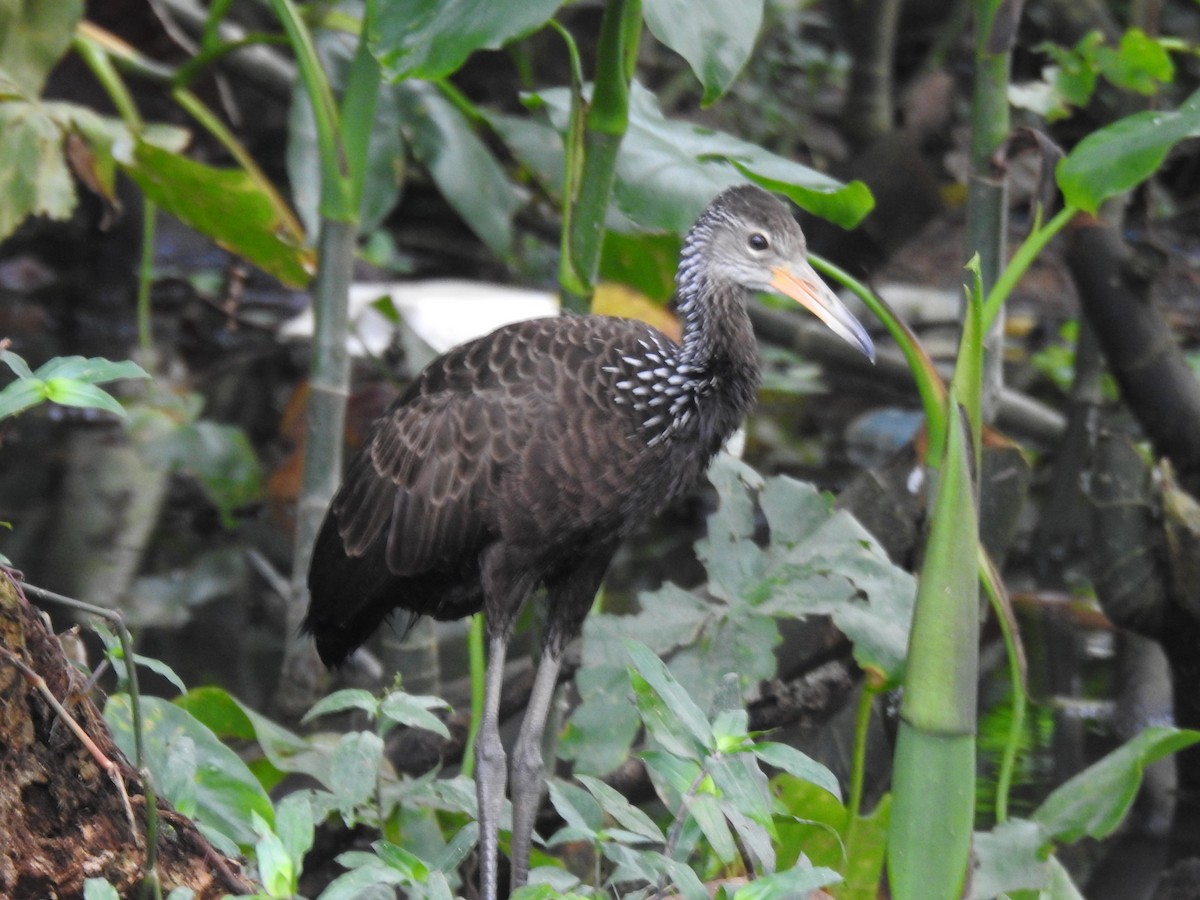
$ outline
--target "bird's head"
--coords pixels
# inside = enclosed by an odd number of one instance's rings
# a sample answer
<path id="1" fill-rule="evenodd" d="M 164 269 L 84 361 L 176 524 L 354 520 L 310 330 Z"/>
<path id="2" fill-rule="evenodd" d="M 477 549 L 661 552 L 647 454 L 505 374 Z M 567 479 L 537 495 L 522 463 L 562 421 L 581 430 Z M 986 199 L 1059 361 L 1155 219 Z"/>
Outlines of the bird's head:
<path id="1" fill-rule="evenodd" d="M 805 237 L 786 205 L 770 193 L 749 184 L 726 189 L 714 199 L 697 221 L 685 240 L 679 276 L 681 294 L 686 290 L 687 281 L 703 270 L 703 277 L 711 283 L 735 284 L 751 291 L 767 291 L 786 296 L 800 303 L 834 332 L 874 361 L 874 345 L 862 326 L 819 276 L 808 261 Z"/>

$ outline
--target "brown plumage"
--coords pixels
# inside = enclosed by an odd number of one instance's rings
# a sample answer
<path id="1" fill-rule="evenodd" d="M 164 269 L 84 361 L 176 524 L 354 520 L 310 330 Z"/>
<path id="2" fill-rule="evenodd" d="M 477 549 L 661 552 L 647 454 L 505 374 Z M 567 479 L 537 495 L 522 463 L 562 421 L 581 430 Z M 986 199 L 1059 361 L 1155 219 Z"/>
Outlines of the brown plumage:
<path id="1" fill-rule="evenodd" d="M 742 185 L 719 194 L 688 233 L 677 274 L 677 307 L 684 329 L 680 344 L 639 321 L 596 316 L 546 318 L 511 324 L 452 350 L 429 365 L 378 422 L 373 437 L 351 463 L 318 535 L 309 576 L 311 599 L 306 624 L 325 663 L 336 666 L 395 610 L 447 620 L 484 610 L 490 650 L 484 720 L 477 747 L 482 857 L 482 895 L 496 897 L 495 855 L 506 768 L 496 722 L 505 649 L 520 605 L 538 586 L 546 589 L 547 622 L 542 663 L 513 761 L 513 883 L 524 883 L 533 818 L 542 791 L 541 733 L 564 647 L 577 633 L 618 544 L 632 529 L 696 484 L 709 462 L 754 403 L 759 377 L 757 352 L 744 304 L 753 290 L 772 290 L 792 295 L 869 356 L 874 352 L 864 331 L 806 264 L 804 238 L 784 204 L 757 188 Z"/>

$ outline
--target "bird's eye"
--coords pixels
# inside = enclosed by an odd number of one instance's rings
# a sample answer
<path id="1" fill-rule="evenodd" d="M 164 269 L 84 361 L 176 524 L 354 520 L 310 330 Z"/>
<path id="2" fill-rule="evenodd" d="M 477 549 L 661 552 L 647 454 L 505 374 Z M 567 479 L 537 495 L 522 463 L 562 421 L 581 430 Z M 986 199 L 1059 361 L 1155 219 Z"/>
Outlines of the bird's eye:
<path id="1" fill-rule="evenodd" d="M 763 233 L 755 232 L 748 237 L 748 244 L 750 248 L 756 251 L 761 251 L 766 250 L 769 246 L 769 242 L 767 238 Z"/>

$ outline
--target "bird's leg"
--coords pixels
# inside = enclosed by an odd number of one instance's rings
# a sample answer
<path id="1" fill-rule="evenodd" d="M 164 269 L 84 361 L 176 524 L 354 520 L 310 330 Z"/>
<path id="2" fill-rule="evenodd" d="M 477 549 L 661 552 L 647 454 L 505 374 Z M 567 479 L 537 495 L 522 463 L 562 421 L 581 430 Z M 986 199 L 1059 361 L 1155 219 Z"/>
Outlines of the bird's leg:
<path id="1" fill-rule="evenodd" d="M 499 735 L 499 711 L 508 639 L 506 633 L 491 636 L 485 681 L 483 714 L 476 742 L 476 770 L 475 774 L 480 834 L 480 888 L 482 900 L 496 900 L 498 893 L 498 845 L 501 816 L 505 797 L 507 772 L 505 752 Z"/>
<path id="2" fill-rule="evenodd" d="M 512 767 L 512 815 L 511 886 L 513 890 L 525 884 L 528 876 L 532 835 L 537 814 L 545 788 L 543 750 L 543 737 L 549 709 L 555 692 L 562 656 L 561 650 L 548 648 L 539 666 L 519 735 L 513 754 Z"/>

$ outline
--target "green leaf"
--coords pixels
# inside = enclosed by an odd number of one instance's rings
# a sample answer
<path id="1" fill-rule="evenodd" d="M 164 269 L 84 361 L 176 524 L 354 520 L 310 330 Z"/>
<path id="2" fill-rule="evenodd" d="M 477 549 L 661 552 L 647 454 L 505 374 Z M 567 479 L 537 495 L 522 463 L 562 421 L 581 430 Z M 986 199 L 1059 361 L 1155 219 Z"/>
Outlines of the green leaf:
<path id="1" fill-rule="evenodd" d="M 758 878 L 739 888 L 732 894 L 733 900 L 786 900 L 805 896 L 818 889 L 841 881 L 841 876 L 834 870 L 827 868 L 797 866 L 784 871 Z"/>
<path id="2" fill-rule="evenodd" d="M 978 864 L 972 876 L 971 900 L 986 900 L 1019 890 L 1042 891 L 1049 885 L 1050 875 L 1044 851 L 1048 838 L 1043 828 L 1031 820 L 1013 819 L 997 825 L 991 832 L 976 832 L 973 843 L 973 851 Z"/>
<path id="3" fill-rule="evenodd" d="M 507 258 L 512 252 L 512 224 L 514 215 L 521 205 L 521 198 L 502 167 L 461 112 L 432 85 L 422 81 L 404 81 L 393 88 L 401 111 L 404 131 L 416 157 L 428 170 L 439 190 L 469 228 L 497 255 Z"/>
<path id="4" fill-rule="evenodd" d="M 19 379 L 30 379 L 34 377 L 34 374 L 22 357 L 8 349 L 0 349 L 0 361 L 7 365 Z"/>
<path id="5" fill-rule="evenodd" d="M 624 643 L 632 661 L 634 690 L 647 730 L 667 746 L 677 747 L 672 751 L 684 755 L 712 746 L 714 739 L 711 727 L 702 711 L 672 675 L 661 659 L 643 644 L 630 640 Z"/>
<path id="6" fill-rule="evenodd" d="M 313 705 L 304 715 L 301 720 L 302 724 L 307 723 L 318 717 L 344 711 L 350 709 L 359 709 L 366 712 L 373 720 L 379 715 L 380 701 L 370 692 L 363 689 L 350 688 L 339 690 L 326 696 Z"/>
<path id="7" fill-rule="evenodd" d="M 165 679 L 178 689 L 181 694 L 186 694 L 187 688 L 183 681 L 170 665 L 161 660 L 134 653 L 134 664 L 144 667 Z"/>
<path id="8" fill-rule="evenodd" d="M 1104 46 L 1098 49 L 1096 58 L 1105 77 L 1115 85 L 1148 96 L 1157 92 L 1161 84 L 1171 82 L 1174 78 L 1174 66 L 1168 53 L 1161 43 L 1135 27 L 1127 30 L 1122 36 L 1116 52 Z"/>
<path id="9" fill-rule="evenodd" d="M 495 49 L 542 26 L 561 5 L 562 0 L 525 0 L 514 4 L 496 3 L 491 0 L 408 0 L 402 3 L 384 3 L 379 10 L 376 32 L 372 37 L 372 47 L 391 80 L 414 77 L 434 79 L 446 76 L 458 69 L 470 54 L 480 49 Z"/>
<path id="10" fill-rule="evenodd" d="M 665 843 L 665 837 L 657 825 L 641 810 L 631 804 L 622 794 L 598 779 L 585 775 L 579 775 L 575 777 L 601 806 L 604 812 L 630 831 L 654 842 Z"/>
<path id="11" fill-rule="evenodd" d="M 57 378 L 45 382 L 45 391 L 47 399 L 64 406 L 98 409 L 110 412 L 123 418 L 127 418 L 127 412 L 117 400 L 101 388 L 93 385 L 66 379 Z"/>
<path id="12" fill-rule="evenodd" d="M 763 18 L 763 0 L 746 0 L 733 7 L 723 0 L 645 0 L 644 13 L 646 24 L 657 39 L 684 57 L 704 87 L 702 105 L 707 106 L 721 97 L 737 77 L 752 52 Z"/>
<path id="13" fill-rule="evenodd" d="M 438 697 L 411 695 L 402 691 L 395 691 L 386 696 L 380 706 L 381 715 L 397 723 L 407 726 L 428 730 L 446 739 L 451 736 L 444 722 L 429 710 L 434 709 L 449 709 L 449 705 Z"/>
<path id="14" fill-rule="evenodd" d="M 176 701 L 177 705 L 185 709 L 211 730 L 225 739 L 244 740 L 257 740 L 274 772 L 268 774 L 277 779 L 280 773 L 293 773 L 306 775 L 327 786 L 330 782 L 330 763 L 331 749 L 319 741 L 305 739 L 272 721 L 218 687 L 203 687 L 194 689 Z"/>
<path id="15" fill-rule="evenodd" d="M 45 385 L 40 380 L 31 378 L 22 378 L 7 385 L 0 393 L 0 420 L 13 416 L 46 400 Z"/>
<path id="16" fill-rule="evenodd" d="M 603 826 L 603 812 L 597 798 L 566 781 L 559 779 L 552 779 L 548 785 L 548 792 L 553 807 L 569 828 L 573 830 L 581 838 L 594 841 Z"/>
<path id="17" fill-rule="evenodd" d="M 144 743 L 147 764 L 161 784 L 165 784 L 170 761 L 186 739 L 194 745 L 197 763 L 193 784 L 185 790 L 195 790 L 195 818 L 197 822 L 223 836 L 244 850 L 249 850 L 256 842 L 256 836 L 249 824 L 252 813 L 256 812 L 268 823 L 274 822 L 274 810 L 264 790 L 242 760 L 207 728 L 181 707 L 157 697 L 141 697 L 144 729 Z M 115 694 L 109 698 L 104 714 L 117 744 L 130 759 L 135 758 L 129 695 Z M 165 794 L 173 804 L 183 792 L 182 788 L 175 796 Z"/>
<path id="18" fill-rule="evenodd" d="M 141 140 L 117 155 L 118 162 L 150 200 L 232 253 L 236 254 L 290 286 L 299 287 L 307 284 L 315 268 L 314 253 L 304 242 L 304 235 L 298 232 L 290 211 L 242 169 L 219 169 L 196 162 Z"/>
<path id="19" fill-rule="evenodd" d="M 318 900 L 394 900 L 397 892 L 389 885 L 400 885 L 405 883 L 404 875 L 377 862 L 372 864 L 358 866 L 336 878 L 318 895 Z"/>
<path id="20" fill-rule="evenodd" d="M 789 745 L 767 741 L 756 743 L 753 749 L 754 755 L 764 763 L 779 769 L 793 776 L 813 783 L 840 800 L 841 796 L 838 780 L 827 767 L 817 762 L 796 748 Z"/>
<path id="21" fill-rule="evenodd" d="M 62 221 L 70 216 L 75 207 L 76 199 L 73 180 L 63 152 L 64 132 L 40 104 L 12 100 L 0 103 L 0 183 L 5 187 L 0 193 L 0 241 L 9 236 L 30 215 L 41 215 Z M 49 7 L 57 4 L 31 4 Z"/>
<path id="22" fill-rule="evenodd" d="M 1032 819 L 1040 825 L 1052 840 L 1069 843 L 1085 836 L 1101 839 L 1112 833 L 1123 819 L 1135 799 L 1144 768 L 1157 760 L 1200 741 L 1200 731 L 1185 730 L 1164 726 L 1146 728 L 1135 738 L 1087 768 L 1053 791 L 1033 814 Z"/>
<path id="23" fill-rule="evenodd" d="M 85 880 L 83 896 L 85 900 L 120 900 L 120 896 L 116 889 L 104 878 L 89 878 Z"/>
<path id="24" fill-rule="evenodd" d="M 686 812 L 691 815 L 700 828 L 713 851 L 722 862 L 727 865 L 733 862 L 738 856 L 738 848 L 729 825 L 723 812 L 720 800 L 712 794 L 701 793 L 692 797 L 686 804 Z"/>
<path id="25" fill-rule="evenodd" d="M 83 0 L 57 0 L 53 2 L 30 2 L 26 0 L 0 0 L 0 60 L 3 64 L 3 74 L 23 91 L 27 97 L 34 97 L 41 93 L 46 77 L 71 44 L 76 26 L 83 14 Z"/>
<path id="26" fill-rule="evenodd" d="M 295 791 L 283 797 L 276 806 L 274 831 L 292 864 L 293 871 L 298 873 L 302 870 L 304 857 L 313 845 L 315 833 L 315 824 L 312 806 L 306 794 L 300 791 Z"/>
<path id="27" fill-rule="evenodd" d="M 430 873 L 428 865 L 421 860 L 414 854 L 404 848 L 385 840 L 378 840 L 372 846 L 381 860 L 390 868 L 394 869 L 404 875 L 408 879 L 419 882 L 425 881 Z"/>
<path id="28" fill-rule="evenodd" d="M 672 882 L 685 900 L 709 900 L 709 894 L 693 870 L 685 863 L 672 859 L 657 851 L 631 848 L 617 843 L 606 842 L 601 847 L 603 855 L 619 867 L 610 878 L 611 882 L 618 883 L 628 877 L 654 884 L 664 878 Z"/>
<path id="29" fill-rule="evenodd" d="M 112 361 L 99 357 L 87 358 L 80 356 L 55 357 L 38 368 L 35 375 L 44 380 L 61 379 L 96 384 L 125 379 L 145 379 L 151 376 L 137 363 L 130 361 Z"/>
<path id="30" fill-rule="evenodd" d="M 383 743 L 381 738 L 374 733 L 361 731 L 347 733 L 341 736 L 334 747 L 331 765 L 329 786 L 343 809 L 348 809 L 368 801 L 376 791 L 383 754 Z"/>
<path id="31" fill-rule="evenodd" d="M 1133 114 L 1087 136 L 1058 164 L 1056 172 L 1057 181 L 1067 203 L 1094 214 L 1105 199 L 1135 187 L 1158 169 L 1172 147 L 1183 139 L 1200 135 L 1200 91 L 1196 91 L 1175 111 L 1148 111 Z"/>
<path id="32" fill-rule="evenodd" d="M 709 519 L 708 535 L 697 543 L 697 553 L 709 570 L 710 582 L 694 593 L 670 584 L 639 597 L 640 613 L 624 616 L 594 615 L 585 620 L 583 667 L 575 678 L 583 701 L 572 717 L 561 749 L 584 773 L 603 774 L 622 762 L 638 725 L 627 697 L 627 677 L 609 649 L 619 640 L 636 639 L 670 661 L 670 672 L 701 708 L 707 708 L 727 673 L 737 673 L 742 689 L 775 674 L 777 660 L 769 651 L 780 642 L 777 619 L 829 614 L 853 642 L 858 664 L 876 669 L 896 683 L 902 671 L 915 592 L 914 577 L 890 563 L 881 547 L 847 512 L 831 513 L 831 501 L 811 487 L 787 478 L 762 479 L 744 464 L 722 454 L 708 471 L 720 497 L 717 510 Z M 754 488 L 770 526 L 770 542 L 762 548 L 751 539 L 756 527 L 754 498 L 746 487 Z"/>
<path id="33" fill-rule="evenodd" d="M 652 92 L 635 82 L 631 85 L 628 129 L 618 157 L 614 202 L 619 211 L 643 229 L 684 234 L 717 192 L 748 179 L 768 189 L 783 193 L 804 209 L 850 229 L 870 211 L 874 202 L 867 187 L 860 182 L 842 183 L 822 173 L 775 154 L 733 136 L 682 121 L 665 119 Z M 532 100 L 546 104 L 554 126 L 561 131 L 566 127 L 570 103 L 569 93 L 565 87 L 539 92 Z"/>
<path id="34" fill-rule="evenodd" d="M 263 818 L 255 812 L 252 816 L 252 824 L 258 839 L 255 849 L 255 854 L 260 880 L 268 896 L 272 898 L 290 898 L 294 893 L 298 872 L 291 857 L 280 839 Z"/>

